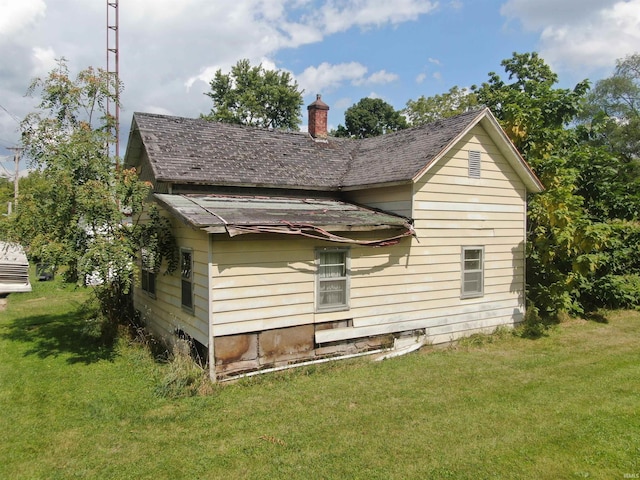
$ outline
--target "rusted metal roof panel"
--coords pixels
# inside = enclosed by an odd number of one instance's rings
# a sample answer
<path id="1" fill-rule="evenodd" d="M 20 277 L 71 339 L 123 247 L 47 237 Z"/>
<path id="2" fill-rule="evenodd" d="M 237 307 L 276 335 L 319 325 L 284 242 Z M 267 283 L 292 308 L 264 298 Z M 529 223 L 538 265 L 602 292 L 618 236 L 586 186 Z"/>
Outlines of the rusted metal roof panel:
<path id="1" fill-rule="evenodd" d="M 180 195 L 156 194 L 155 197 L 190 224 L 196 227 L 223 226 L 227 225 L 250 226 L 259 225 L 306 224 L 321 227 L 331 227 L 344 230 L 368 230 L 380 228 L 402 228 L 409 220 L 404 217 L 375 210 L 333 199 L 315 198 L 248 196 L 222 195 L 216 194 L 186 194 Z"/>
<path id="2" fill-rule="evenodd" d="M 273 196 L 249 196 L 210 194 L 154 194 L 155 198 L 166 208 L 189 225 L 213 233 L 227 233 L 231 236 L 249 233 L 271 233 L 300 235 L 329 241 L 377 246 L 394 243 L 402 237 L 414 234 L 410 219 L 397 215 L 372 209 L 330 198 L 312 198 Z M 396 234 L 388 238 L 373 240 L 356 240 L 338 236 L 331 232 L 390 230 L 397 230 Z"/>

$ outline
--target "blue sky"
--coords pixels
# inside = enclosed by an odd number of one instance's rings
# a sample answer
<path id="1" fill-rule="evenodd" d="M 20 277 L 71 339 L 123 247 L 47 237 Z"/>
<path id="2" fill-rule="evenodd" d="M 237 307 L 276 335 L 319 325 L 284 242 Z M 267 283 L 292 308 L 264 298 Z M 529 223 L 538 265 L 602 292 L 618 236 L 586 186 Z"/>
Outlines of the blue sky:
<path id="1" fill-rule="evenodd" d="M 119 0 L 121 77 L 125 85 L 121 118 L 125 142 L 134 110 L 193 117 L 210 110 L 210 100 L 204 94 L 215 69 L 226 71 L 241 58 L 291 72 L 305 92 L 305 105 L 313 101 L 318 92 L 330 106 L 329 119 L 330 128 L 344 122 L 344 110 L 366 96 L 379 97 L 401 110 L 408 100 L 445 92 L 451 87 L 483 83 L 489 71 L 503 72 L 499 62 L 515 52 L 538 51 L 560 76 L 561 86 L 570 87 L 585 77 L 595 81 L 611 74 L 616 59 L 640 50 L 640 0 L 234 0 Z M 54 66 L 55 58 L 67 57 L 72 73 L 87 66 L 104 67 L 106 55 L 106 0 L 0 0 L 0 157 L 12 154 L 3 147 L 18 145 L 19 139 L 15 117 L 22 118 L 34 108 L 34 100 L 24 96 L 31 78 L 44 75 Z M 5 157 L 3 164 L 11 170 L 11 163 Z M 306 129 L 306 108 L 301 129 Z"/>

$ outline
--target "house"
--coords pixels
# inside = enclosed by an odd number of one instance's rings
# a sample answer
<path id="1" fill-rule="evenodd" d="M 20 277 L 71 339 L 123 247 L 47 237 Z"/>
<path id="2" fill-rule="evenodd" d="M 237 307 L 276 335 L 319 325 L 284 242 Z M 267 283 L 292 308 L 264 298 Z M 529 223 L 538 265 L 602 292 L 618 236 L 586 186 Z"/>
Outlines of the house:
<path id="1" fill-rule="evenodd" d="M 0 295 L 19 292 L 31 292 L 32 288 L 29 278 L 29 265 L 27 257 L 21 245 L 14 243 L 0 241 Z"/>
<path id="2" fill-rule="evenodd" d="M 308 133 L 278 131 L 135 112 L 124 162 L 154 185 L 154 199 L 171 222 L 180 251 L 180 269 L 171 276 L 143 269 L 141 286 L 134 291 L 134 305 L 153 332 L 167 339 L 185 335 L 207 353 L 212 377 L 215 381 L 243 373 L 283 367 L 298 363 L 396 348 L 424 340 L 434 344 L 521 321 L 525 312 L 525 242 L 527 194 L 541 191 L 542 185 L 514 147 L 488 109 L 472 111 L 428 125 L 360 140 L 327 137 L 327 106 L 319 96 L 309 107 Z"/>

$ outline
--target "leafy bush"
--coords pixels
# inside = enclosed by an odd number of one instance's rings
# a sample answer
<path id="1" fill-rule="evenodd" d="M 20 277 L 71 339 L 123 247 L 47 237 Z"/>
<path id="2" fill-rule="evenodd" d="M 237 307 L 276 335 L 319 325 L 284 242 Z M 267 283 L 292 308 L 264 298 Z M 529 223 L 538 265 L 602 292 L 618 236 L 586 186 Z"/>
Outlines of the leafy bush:
<path id="1" fill-rule="evenodd" d="M 615 275 L 611 274 L 600 278 L 594 285 L 593 292 L 593 296 L 597 304 L 613 309 L 636 308 L 640 306 L 640 274 Z"/>

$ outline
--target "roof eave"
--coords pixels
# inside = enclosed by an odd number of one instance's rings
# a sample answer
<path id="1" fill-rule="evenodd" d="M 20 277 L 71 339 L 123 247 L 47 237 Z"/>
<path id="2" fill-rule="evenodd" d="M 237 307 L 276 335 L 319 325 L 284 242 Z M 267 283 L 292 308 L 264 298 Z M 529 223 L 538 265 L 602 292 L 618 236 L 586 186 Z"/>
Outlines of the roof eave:
<path id="1" fill-rule="evenodd" d="M 363 184 L 344 186 L 340 187 L 340 191 L 346 192 L 357 191 L 366 189 L 381 188 L 385 188 L 398 186 L 409 185 L 413 183 L 413 179 L 404 179 L 402 180 L 398 180 L 386 182 L 374 183 Z"/>
<path id="2" fill-rule="evenodd" d="M 254 188 L 277 189 L 287 189 L 301 191 L 336 192 L 341 189 L 337 186 L 317 186 L 299 185 L 281 184 L 261 183 L 239 182 L 222 182 L 200 181 L 196 180 L 192 181 L 184 181 L 184 179 L 177 179 L 174 177 L 160 175 L 155 179 L 159 182 L 164 182 L 168 184 L 173 188 L 181 186 L 205 186 L 213 188 Z"/>

